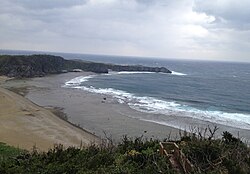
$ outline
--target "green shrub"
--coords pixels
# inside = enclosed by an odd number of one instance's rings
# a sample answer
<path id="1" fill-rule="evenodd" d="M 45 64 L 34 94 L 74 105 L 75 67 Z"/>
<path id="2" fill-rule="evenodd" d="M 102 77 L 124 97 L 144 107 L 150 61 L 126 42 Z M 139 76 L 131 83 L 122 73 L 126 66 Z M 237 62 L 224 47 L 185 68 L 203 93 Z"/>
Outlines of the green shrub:
<path id="1" fill-rule="evenodd" d="M 38 173 L 55 174 L 68 173 L 72 174 L 83 173 L 120 173 L 158 173 L 161 171 L 164 173 L 170 173 L 171 171 L 165 158 L 159 155 L 157 151 L 158 145 L 158 141 L 143 141 L 140 137 L 134 140 L 126 138 L 118 146 L 110 147 L 100 147 L 93 145 L 87 148 L 81 149 L 71 147 L 64 149 L 62 145 L 58 145 L 51 149 L 47 152 L 41 153 L 34 151 L 31 153 L 26 152 L 22 154 L 18 154 L 13 158 L 8 158 L 0 162 L 0 174 L 4 173 L 8 174 L 12 173 L 29 174 Z"/>
<path id="2" fill-rule="evenodd" d="M 52 149 L 47 152 L 39 153 L 36 151 L 29 153 L 0 143 L 0 154 L 2 158 L 0 161 L 0 174 L 32 174 L 36 173 L 45 174 L 93 174 L 117 174 L 166 173 L 176 173 L 172 169 L 166 157 L 160 155 L 158 151 L 159 147 L 159 140 L 144 140 L 140 137 L 134 139 L 124 136 L 122 142 L 116 146 L 110 144 L 99 146 L 93 145 L 82 149 L 71 147 L 64 149 L 62 145 L 57 145 Z M 176 141 L 186 156 L 194 166 L 194 173 L 213 173 L 246 174 L 250 173 L 250 153 L 249 149 L 244 143 L 227 133 L 223 133 L 222 139 L 206 138 L 205 137 L 199 138 L 192 136 L 189 139 L 187 134 L 181 141 Z"/>
<path id="3" fill-rule="evenodd" d="M 11 157 L 16 156 L 23 152 L 23 150 L 21 150 L 21 149 L 6 145 L 5 143 L 0 142 L 0 159 L 8 157 Z"/>

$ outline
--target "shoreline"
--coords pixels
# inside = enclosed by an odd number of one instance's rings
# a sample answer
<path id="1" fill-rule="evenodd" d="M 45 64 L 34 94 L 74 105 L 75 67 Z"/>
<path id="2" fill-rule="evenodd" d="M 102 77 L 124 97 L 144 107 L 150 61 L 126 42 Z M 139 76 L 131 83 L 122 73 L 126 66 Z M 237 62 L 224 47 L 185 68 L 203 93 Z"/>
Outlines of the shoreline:
<path id="1" fill-rule="evenodd" d="M 45 76 L 46 77 L 17 80 L 12 80 L 5 86 L 9 88 L 13 87 L 23 89 L 19 92 L 26 94 L 25 98 L 44 108 L 59 108 L 67 117 L 68 122 L 74 126 L 79 126 L 87 132 L 99 137 L 108 138 L 104 136 L 114 139 L 114 142 L 119 142 L 124 135 L 126 135 L 133 138 L 142 136 L 147 139 L 153 138 L 161 140 L 168 138 L 175 140 L 179 139 L 180 134 L 183 130 L 165 125 L 145 120 L 141 120 L 139 116 L 144 116 L 151 115 L 148 113 L 144 113 L 134 110 L 125 104 L 121 104 L 115 99 L 107 95 L 93 93 L 79 89 L 63 88 L 62 87 L 66 82 L 76 77 L 93 75 L 93 73 L 87 72 L 83 72 L 79 73 L 69 73 Z M 207 122 L 192 122 L 193 120 L 189 118 L 179 118 L 173 115 L 168 117 L 169 122 L 181 123 L 180 121 L 185 122 L 187 126 L 185 130 L 189 132 L 200 130 L 204 130 L 209 124 L 211 128 L 215 125 Z M 240 132 L 240 138 L 244 137 L 246 141 L 249 141 L 249 131 L 238 129 L 217 124 L 216 125 L 220 128 L 215 137 L 221 137 L 222 131 L 228 131 L 237 137 Z M 155 114 L 156 118 L 159 115 Z M 23 90 L 25 86 L 27 89 Z"/>
<path id="2" fill-rule="evenodd" d="M 65 147 L 73 146 L 78 147 L 83 146 L 87 146 L 94 143 L 100 143 L 101 140 L 96 136 L 65 121 L 57 116 L 47 109 L 39 106 L 33 102 L 7 89 L 0 87 L 0 120 L 1 118 L 0 127 L 0 141 L 19 148 L 28 150 L 32 150 L 34 147 L 41 151 L 45 151 L 51 148 L 56 144 L 61 144 Z M 5 80 L 1 80 L 1 85 L 6 84 Z"/>
<path id="3" fill-rule="evenodd" d="M 28 92 L 25 97 L 40 106 L 45 107 L 43 108 L 52 107 L 63 108 L 63 112 L 68 116 L 68 121 L 75 125 L 79 125 L 86 131 L 103 138 L 112 138 L 116 142 L 121 142 L 122 137 L 126 135 L 133 138 L 142 136 L 147 139 L 153 138 L 154 139 L 164 139 L 171 136 L 172 139 L 179 139 L 179 129 L 178 129 L 167 126 L 149 122 L 138 119 L 136 115 L 144 115 L 146 114 L 134 110 L 125 104 L 121 104 L 110 96 L 96 94 L 80 90 L 68 88 L 62 88 L 65 82 L 70 80 L 78 76 L 85 76 L 92 75 L 95 73 L 87 72 L 69 73 L 47 76 L 39 78 L 16 80 L 8 81 L 10 82 L 4 86 L 11 89 L 11 87 L 20 88 L 27 87 Z"/>
<path id="4" fill-rule="evenodd" d="M 127 111 L 130 110 L 132 114 L 131 118 L 136 119 L 140 121 L 145 123 L 146 122 L 150 123 L 152 127 L 152 125 L 165 126 L 167 131 L 170 132 L 174 132 L 175 136 L 172 136 L 173 139 L 181 138 L 177 134 L 185 132 L 199 134 L 201 130 L 203 134 L 207 129 L 212 129 L 216 127 L 219 128 L 216 132 L 215 134 L 216 138 L 221 138 L 223 133 L 223 132 L 227 131 L 231 133 L 236 137 L 240 138 L 240 139 L 248 144 L 250 144 L 250 130 L 248 129 L 243 129 L 235 127 L 231 127 L 227 125 L 224 125 L 219 123 L 215 123 L 203 120 L 199 120 L 188 117 L 180 117 L 173 115 L 164 115 L 163 116 L 167 117 L 168 122 L 167 123 L 163 123 L 159 121 L 154 121 L 146 119 L 148 115 L 156 117 L 161 116 L 163 115 L 162 114 L 152 114 L 147 112 L 143 112 L 132 108 L 130 107 L 125 103 L 119 103 L 116 98 L 114 102 L 118 103 L 117 107 L 121 107 L 119 108 L 125 107 Z M 88 94 L 89 93 L 95 97 L 109 98 L 113 98 L 114 97 L 106 94 L 104 94 L 92 93 L 88 91 L 82 90 L 81 91 Z M 124 116 L 130 116 L 125 114 L 124 114 Z M 160 136 L 160 138 L 166 138 L 161 136 Z M 72 89 L 75 90 L 77 89 Z"/>

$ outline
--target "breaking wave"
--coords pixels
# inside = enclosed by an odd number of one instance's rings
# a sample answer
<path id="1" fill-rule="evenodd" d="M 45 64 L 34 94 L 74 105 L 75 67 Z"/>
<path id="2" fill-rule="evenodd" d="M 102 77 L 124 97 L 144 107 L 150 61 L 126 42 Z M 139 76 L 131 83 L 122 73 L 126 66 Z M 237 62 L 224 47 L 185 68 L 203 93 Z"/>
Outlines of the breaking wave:
<path id="1" fill-rule="evenodd" d="M 181 76 L 185 76 L 188 75 L 183 73 L 172 71 L 173 72 L 170 74 L 174 75 Z"/>
<path id="2" fill-rule="evenodd" d="M 71 80 L 66 82 L 64 87 L 69 86 L 76 86 L 81 85 L 81 83 L 85 82 L 92 78 L 96 76 L 97 75 L 90 75 L 88 76 L 80 76 L 73 79 L 71 79 Z"/>
<path id="3" fill-rule="evenodd" d="M 120 103 L 125 103 L 131 108 L 138 111 L 147 113 L 156 114 L 160 114 L 162 118 L 157 117 L 145 118 L 139 118 L 139 119 L 153 122 L 174 127 L 177 125 L 169 125 L 166 118 L 164 122 L 164 117 L 168 116 L 187 117 L 198 120 L 205 121 L 212 123 L 220 124 L 237 128 L 250 130 L 250 115 L 241 113 L 231 113 L 213 110 L 203 110 L 192 107 L 184 104 L 178 103 L 175 101 L 167 101 L 158 99 L 153 97 L 149 97 L 145 96 L 143 97 L 124 91 L 111 88 L 96 88 L 92 86 L 88 87 L 84 86 L 84 82 L 95 76 L 89 76 L 85 77 L 78 77 L 71 80 L 65 83 L 65 87 L 73 88 L 82 89 L 86 91 L 94 93 L 107 95 L 111 96 L 116 99 Z"/>

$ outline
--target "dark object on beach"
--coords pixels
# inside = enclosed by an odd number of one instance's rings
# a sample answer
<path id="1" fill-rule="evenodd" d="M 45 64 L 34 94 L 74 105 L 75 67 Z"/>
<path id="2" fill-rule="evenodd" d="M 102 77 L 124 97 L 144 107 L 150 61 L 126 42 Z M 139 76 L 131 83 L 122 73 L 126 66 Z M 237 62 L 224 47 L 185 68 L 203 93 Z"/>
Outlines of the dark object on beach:
<path id="1" fill-rule="evenodd" d="M 103 100 L 106 100 L 106 97 L 104 97 Z"/>

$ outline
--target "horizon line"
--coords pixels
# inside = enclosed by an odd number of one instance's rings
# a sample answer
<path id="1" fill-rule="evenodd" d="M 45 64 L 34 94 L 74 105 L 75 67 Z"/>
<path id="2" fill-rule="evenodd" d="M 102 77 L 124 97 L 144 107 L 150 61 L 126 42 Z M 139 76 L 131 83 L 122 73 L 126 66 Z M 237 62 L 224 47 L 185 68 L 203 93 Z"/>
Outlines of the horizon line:
<path id="1" fill-rule="evenodd" d="M 106 54 L 90 53 L 69 52 L 52 51 L 36 50 L 27 50 L 19 49 L 15 50 L 11 49 L 0 49 L 0 54 L 0 55 L 4 55 L 1 52 L 2 51 L 14 51 L 19 52 L 17 51 L 24 52 L 46 53 L 57 54 L 70 54 L 87 55 L 106 56 L 115 57 L 132 58 L 137 58 L 152 59 L 167 60 L 184 61 L 193 61 L 210 62 L 217 62 L 234 63 L 250 63 L 250 61 L 238 60 L 227 60 L 223 59 L 217 60 L 204 58 L 204 59 L 186 58 L 181 58 L 159 57 L 145 56 L 127 55 Z M 17 55 L 21 55 L 19 54 L 14 54 Z"/>

